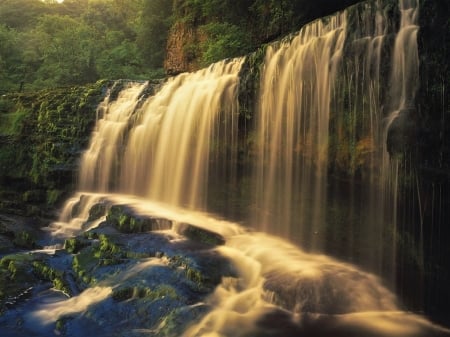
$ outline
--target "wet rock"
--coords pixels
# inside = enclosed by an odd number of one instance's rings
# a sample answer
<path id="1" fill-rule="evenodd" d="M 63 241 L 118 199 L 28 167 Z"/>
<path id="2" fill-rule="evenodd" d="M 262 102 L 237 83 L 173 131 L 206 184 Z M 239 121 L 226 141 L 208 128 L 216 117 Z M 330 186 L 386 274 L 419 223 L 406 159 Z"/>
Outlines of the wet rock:
<path id="1" fill-rule="evenodd" d="M 147 216 L 140 215 L 133 210 L 132 208 L 125 205 L 113 205 L 108 212 L 106 217 L 106 221 L 113 226 L 123 233 L 138 233 L 150 231 L 155 230 L 170 229 L 172 225 L 172 221 L 166 219 L 158 218 Z"/>
<path id="2" fill-rule="evenodd" d="M 209 245 L 221 245 L 225 244 L 225 239 L 219 234 L 209 230 L 189 224 L 179 224 L 177 228 L 178 232 L 188 238 L 194 241 Z"/>
<path id="3" fill-rule="evenodd" d="M 67 252 L 75 254 L 79 252 L 82 248 L 89 246 L 91 243 L 90 241 L 81 237 L 78 237 L 74 238 L 66 239 L 64 244 L 64 248 Z"/>
<path id="4" fill-rule="evenodd" d="M 387 140 L 387 149 L 390 155 L 394 155 L 403 153 L 411 149 L 411 148 L 415 143 L 414 139 L 417 133 L 417 126 L 415 120 L 416 110 L 411 107 L 410 108 L 406 108 L 400 111 L 397 116 L 392 122 L 388 129 Z"/>
<path id="5" fill-rule="evenodd" d="M 11 251 L 14 246 L 11 241 L 10 237 L 9 237 L 5 235 L 0 235 L 0 253 L 3 253 Z"/>
<path id="6" fill-rule="evenodd" d="M 89 211 L 89 216 L 87 221 L 93 221 L 98 219 L 105 215 L 106 211 L 106 205 L 103 203 L 98 203 L 94 205 L 93 205 Z"/>

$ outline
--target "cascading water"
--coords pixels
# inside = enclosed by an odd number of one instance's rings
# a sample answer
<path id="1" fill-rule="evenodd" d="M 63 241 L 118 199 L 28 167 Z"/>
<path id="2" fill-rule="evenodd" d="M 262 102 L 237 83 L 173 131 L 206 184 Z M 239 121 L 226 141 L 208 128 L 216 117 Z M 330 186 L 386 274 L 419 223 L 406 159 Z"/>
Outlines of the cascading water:
<path id="1" fill-rule="evenodd" d="M 109 94 L 100 105 L 97 111 L 98 115 L 96 129 L 93 133 L 88 150 L 83 155 L 81 161 L 79 179 L 79 190 L 88 191 L 108 192 L 117 177 L 115 161 L 119 158 L 121 149 L 124 145 L 124 134 L 127 130 L 130 117 L 135 111 L 137 106 L 139 97 L 146 84 L 144 83 L 130 83 L 127 88 L 119 92 L 118 98 L 109 104 Z"/>
<path id="2" fill-rule="evenodd" d="M 413 103 L 418 67 L 416 33 L 417 3 L 401 1 L 401 21 L 398 33 L 383 9 L 383 3 L 367 4 L 363 12 L 348 10 L 323 21 L 317 21 L 305 27 L 292 40 L 268 47 L 261 77 L 257 122 L 257 159 L 254 168 L 254 210 L 251 223 L 256 228 L 288 238 L 306 249 L 332 253 L 358 263 L 389 278 L 393 278 L 395 254 L 396 208 L 397 160 L 390 160 L 387 148 L 387 130 L 400 111 Z M 346 29 L 349 21 L 353 29 Z M 396 35 L 394 45 L 391 38 Z"/>
<path id="3" fill-rule="evenodd" d="M 122 193 L 145 197 L 177 206 L 184 206 L 191 209 L 203 209 L 206 202 L 208 182 L 213 185 L 215 176 L 227 176 L 230 180 L 234 175 L 235 153 L 237 132 L 237 96 L 238 74 L 243 59 L 236 59 L 215 64 L 208 68 L 191 74 L 183 74 L 171 79 L 154 95 L 144 100 L 143 93 L 148 83 L 130 83 L 118 93 L 117 98 L 111 102 L 108 94 L 97 110 L 98 118 L 96 128 L 93 133 L 89 147 L 82 157 L 79 178 L 79 192 L 66 203 L 59 221 L 51 225 L 51 232 L 57 236 L 72 235 L 81 229 L 82 224 L 88 219 L 90 207 L 101 200 L 103 196 L 94 193 Z M 72 211 L 76 204 L 76 212 Z"/>
<path id="4" fill-rule="evenodd" d="M 255 202 L 258 211 L 255 215 L 253 222 L 257 228 L 287 237 L 301 238 L 304 246 L 312 248 L 321 248 L 324 237 L 323 227 L 326 204 L 326 192 L 328 156 L 328 133 L 332 94 L 336 74 L 342 55 L 346 26 L 345 14 L 339 14 L 329 19 L 328 23 L 317 21 L 307 26 L 290 42 L 286 42 L 274 47 L 268 47 L 261 82 L 259 106 L 259 114 L 257 118 L 258 137 L 257 141 L 258 155 L 255 171 Z"/>
<path id="5" fill-rule="evenodd" d="M 232 61 L 215 64 L 209 68 L 190 74 L 182 74 L 171 80 L 153 97 L 147 100 L 140 111 L 130 135 L 123 159 L 123 167 L 120 183 L 120 191 L 143 196 L 174 205 L 187 207 L 193 209 L 204 209 L 207 196 L 208 177 L 215 173 L 210 171 L 210 164 L 218 160 L 213 156 L 222 153 L 227 149 L 236 147 L 237 127 L 237 96 L 238 74 L 242 61 L 237 59 Z M 232 153 L 219 159 L 230 167 L 235 161 Z"/>
<path id="6" fill-rule="evenodd" d="M 449 332 L 431 324 L 423 318 L 399 310 L 395 297 L 376 276 L 326 256 L 303 251 L 298 246 L 260 232 L 252 232 L 237 224 L 215 219 L 197 212 L 206 209 L 209 185 L 234 181 L 238 149 L 238 111 L 237 92 L 242 58 L 216 64 L 192 74 L 182 74 L 167 81 L 153 96 L 145 99 L 142 93 L 147 84 L 135 83 L 123 89 L 114 101 L 105 100 L 100 107 L 98 120 L 89 149 L 82 158 L 79 193 L 67 203 L 61 220 L 53 228 L 58 234 L 70 227 L 69 235 L 76 235 L 89 222 L 91 205 L 103 200 L 116 205 L 126 205 L 141 216 L 160 216 L 173 222 L 171 241 L 182 241 L 181 224 L 190 224 L 224 237 L 225 244 L 212 250 L 231 261 L 233 276 L 225 277 L 205 302 L 186 305 L 186 312 L 197 306 L 205 306 L 209 309 L 181 335 L 188 337 L 201 336 L 380 336 L 421 337 L 425 335 L 448 336 Z M 402 21 L 393 52 L 393 69 L 402 68 L 390 77 L 390 95 L 382 87 L 388 77 L 382 66 L 390 50 L 388 46 L 389 24 L 380 7 L 367 5 L 363 13 L 344 12 L 307 26 L 293 39 L 268 48 L 263 70 L 257 120 L 257 157 L 253 180 L 255 212 L 250 222 L 258 230 L 286 237 L 310 251 L 331 251 L 330 242 L 344 235 L 350 238 L 347 258 L 355 256 L 357 262 L 371 268 L 384 258 L 380 244 L 385 226 L 379 222 L 393 221 L 396 212 L 387 214 L 385 192 L 395 202 L 391 189 L 386 192 L 391 170 L 384 170 L 387 129 L 413 99 L 413 87 L 409 86 L 416 76 L 417 58 L 408 51 L 415 48 L 417 6 L 401 1 Z M 39 307 L 31 316 L 34 320 L 51 321 L 65 315 L 74 315 L 107 301 L 120 282 L 148 268 L 164 263 L 156 255 L 129 268 L 125 275 L 116 270 L 101 286 L 89 288 L 73 299 Z M 340 228 L 331 228 L 330 217 L 341 201 L 332 189 L 339 184 L 329 179 L 330 166 L 349 168 L 349 180 L 359 177 L 367 186 L 357 193 L 357 185 L 350 182 L 350 192 L 345 196 L 347 223 Z M 163 320 L 146 332 L 134 327 L 133 334 L 156 336 L 165 328 Z M 390 101 L 387 114 L 380 108 L 388 97 L 399 97 L 398 101 Z M 352 34 L 347 28 L 349 20 L 358 27 Z M 66 224 L 74 214 L 79 218 L 73 226 Z M 362 228 L 352 228 L 354 216 Z M 360 234 L 350 233 L 346 229 L 358 230 Z M 365 245 L 368 252 L 360 253 Z M 382 124 L 388 114 L 388 123 Z"/>

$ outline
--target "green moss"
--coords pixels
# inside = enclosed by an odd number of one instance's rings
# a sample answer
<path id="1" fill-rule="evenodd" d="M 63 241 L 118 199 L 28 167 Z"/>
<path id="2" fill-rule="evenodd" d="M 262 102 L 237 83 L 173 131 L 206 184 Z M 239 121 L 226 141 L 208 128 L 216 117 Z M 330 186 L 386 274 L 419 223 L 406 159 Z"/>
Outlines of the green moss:
<path id="1" fill-rule="evenodd" d="M 56 289 L 60 290 L 68 294 L 71 294 L 70 288 L 67 283 L 64 277 L 64 273 L 53 268 L 48 265 L 42 261 L 34 261 L 32 264 L 35 272 L 37 276 L 41 279 L 51 281 Z"/>
<path id="2" fill-rule="evenodd" d="M 17 233 L 16 233 L 13 241 L 14 245 L 21 248 L 25 248 L 32 249 L 37 247 L 37 245 L 34 236 L 30 233 L 26 231 L 21 231 Z"/>
<path id="3" fill-rule="evenodd" d="M 98 204 L 93 205 L 89 211 L 89 214 L 88 221 L 93 221 L 98 219 L 104 215 L 105 215 L 106 209 L 106 208 L 105 204 L 100 203 L 96 203 Z"/>
<path id="4" fill-rule="evenodd" d="M 52 189 L 47 191 L 47 196 L 46 200 L 48 205 L 50 206 L 54 206 L 60 199 L 61 201 L 61 197 L 64 193 L 64 191 L 62 190 L 56 189 Z"/>
<path id="5" fill-rule="evenodd" d="M 66 239 L 64 245 L 64 250 L 65 248 L 67 252 L 74 254 L 78 253 L 80 250 L 90 245 L 90 242 L 86 241 L 88 240 L 83 240 L 79 238 L 69 238 L 71 239 Z"/>
<path id="6" fill-rule="evenodd" d="M 29 110 L 25 109 L 22 107 L 17 108 L 13 106 L 11 107 L 17 109 L 12 112 L 8 113 L 0 113 L 0 134 L 5 135 L 16 135 L 20 133 L 22 120 L 29 114 Z"/>
<path id="7" fill-rule="evenodd" d="M 60 335 L 65 335 L 67 330 L 66 323 L 67 325 L 67 318 L 60 318 L 56 321 L 55 326 L 55 334 Z"/>
<path id="8" fill-rule="evenodd" d="M 129 257 L 126 251 L 121 248 L 120 246 L 113 242 L 111 238 L 102 234 L 98 236 L 98 241 L 91 245 L 82 248 L 76 256 L 74 256 L 72 263 L 72 268 L 79 280 L 88 285 L 96 282 L 95 276 L 93 276 L 97 269 L 101 267 L 121 264 L 129 260 Z M 69 249 L 76 249 L 79 244 L 76 239 L 71 239 L 66 241 L 69 245 Z"/>
<path id="9" fill-rule="evenodd" d="M 113 292 L 112 297 L 114 300 L 119 302 L 131 299 L 142 299 L 150 301 L 153 301 L 164 298 L 179 299 L 179 297 L 175 289 L 168 285 L 161 285 L 153 289 L 146 287 L 125 287 L 117 289 Z"/>
<path id="10" fill-rule="evenodd" d="M 208 281 L 207 277 L 197 268 L 193 265 L 193 261 L 185 256 L 176 255 L 169 258 L 169 265 L 174 268 L 181 268 L 184 273 L 186 278 L 194 283 L 199 289 L 203 289 L 206 285 L 206 281 Z"/>
<path id="11" fill-rule="evenodd" d="M 225 239 L 220 235 L 211 231 L 201 228 L 190 225 L 186 225 L 186 229 L 182 230 L 182 234 L 191 240 L 210 245 L 222 245 L 225 243 Z"/>
<path id="12" fill-rule="evenodd" d="M 72 192 L 73 186 L 73 176 L 76 169 L 79 153 L 87 146 L 89 137 L 95 122 L 96 115 L 95 111 L 105 92 L 104 87 L 110 84 L 104 81 L 84 86 L 68 88 L 49 89 L 35 92 L 8 94 L 1 97 L 0 104 L 0 189 L 20 192 L 13 200 L 10 199 L 6 202 L 26 203 L 25 208 L 35 205 L 41 206 L 42 211 L 55 205 L 62 200 L 66 192 Z"/>
<path id="13" fill-rule="evenodd" d="M 38 259 L 36 256 L 29 254 L 11 254 L 13 255 L 8 255 L 0 259 L 0 314 L 6 310 L 8 305 L 12 305 L 26 298 L 29 294 L 29 290 L 37 280 L 33 272 L 32 262 Z"/>
<path id="14" fill-rule="evenodd" d="M 75 273 L 76 277 L 82 282 L 88 285 L 94 283 L 94 279 L 90 275 L 91 271 L 98 265 L 98 260 L 94 258 L 93 254 L 93 250 L 92 246 L 82 250 L 78 255 L 74 256 L 72 263 L 72 268 Z"/>
<path id="15" fill-rule="evenodd" d="M 131 209 L 125 206 L 121 205 L 115 205 L 110 208 L 106 217 L 106 221 L 117 228 L 120 232 L 125 233 L 138 233 L 150 231 L 157 225 L 157 219 L 152 218 L 138 215 L 133 213 Z"/>

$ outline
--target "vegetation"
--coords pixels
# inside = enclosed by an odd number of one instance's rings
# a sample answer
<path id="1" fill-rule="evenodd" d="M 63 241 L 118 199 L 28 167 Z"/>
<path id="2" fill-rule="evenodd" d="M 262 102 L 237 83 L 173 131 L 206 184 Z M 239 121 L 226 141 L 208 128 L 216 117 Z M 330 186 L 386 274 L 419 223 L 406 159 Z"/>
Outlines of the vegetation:
<path id="1" fill-rule="evenodd" d="M 24 215 L 38 215 L 48 207 L 52 207 L 58 204 L 73 187 L 73 173 L 77 168 L 77 162 L 80 152 L 85 148 L 95 120 L 95 110 L 108 84 L 107 82 L 101 81 L 91 85 L 23 93 L 5 94 L 0 97 L 0 209 Z"/>
<path id="2" fill-rule="evenodd" d="M 181 41 L 188 57 L 195 59 L 197 65 L 204 66 L 224 58 L 239 56 L 254 50 L 261 44 L 297 29 L 305 23 L 354 3 L 359 0 L 281 0 L 243 0 L 238 2 L 229 0 L 67 0 L 61 3 L 51 0 L 0 0 L 0 93 L 90 83 L 103 78 L 113 79 L 122 78 L 145 79 L 164 76 L 163 64 L 167 56 L 167 42 L 170 34 L 175 34 L 180 25 L 198 33 L 201 38 Z"/>
<path id="3" fill-rule="evenodd" d="M 170 22 L 171 6 L 169 1 L 157 0 L 146 1 L 140 0 L 121 1 L 117 0 L 67 0 L 60 4 L 54 1 L 28 0 L 0 0 L 0 92 L 32 89 L 90 83 L 102 78 L 148 78 L 161 73 L 163 53 L 165 46 L 165 40 Z"/>

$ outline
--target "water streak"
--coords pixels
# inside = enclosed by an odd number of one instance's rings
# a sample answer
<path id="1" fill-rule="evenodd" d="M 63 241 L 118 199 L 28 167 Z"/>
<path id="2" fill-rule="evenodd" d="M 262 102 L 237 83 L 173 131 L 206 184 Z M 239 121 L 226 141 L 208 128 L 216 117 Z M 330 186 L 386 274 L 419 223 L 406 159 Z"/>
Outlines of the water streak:
<path id="1" fill-rule="evenodd" d="M 96 128 L 91 137 L 91 141 L 87 151 L 82 155 L 79 178 L 79 190 L 103 192 L 110 191 L 118 175 L 115 171 L 117 164 L 116 162 L 120 155 L 120 151 L 124 145 L 124 134 L 128 126 L 129 119 L 131 115 L 135 110 L 138 103 L 138 99 L 147 83 L 129 83 L 125 89 L 120 91 L 118 97 L 113 101 L 109 103 L 110 95 L 108 94 L 97 110 L 98 119 L 96 124 Z"/>
<path id="2" fill-rule="evenodd" d="M 277 46 L 268 47 L 261 81 L 260 97 L 258 107 L 257 127 L 258 137 L 257 143 L 258 151 L 255 169 L 254 193 L 257 210 L 252 223 L 258 228 L 287 237 L 296 236 L 303 236 L 302 245 L 316 248 L 321 246 L 323 223 L 323 210 L 326 206 L 326 178 L 328 159 L 328 136 L 331 95 L 336 78 L 335 77 L 342 55 L 346 30 L 346 14 L 339 14 L 330 18 L 328 22 L 317 21 L 304 27 L 291 42 L 284 42 Z"/>
<path id="3" fill-rule="evenodd" d="M 194 209 L 204 209 L 207 196 L 207 186 L 210 167 L 215 158 L 213 153 L 220 153 L 222 149 L 235 148 L 237 133 L 237 98 L 238 76 L 242 60 L 237 59 L 214 64 L 206 69 L 190 74 L 182 74 L 170 80 L 156 95 L 145 102 L 141 114 L 131 132 L 123 161 L 123 171 L 121 177 L 121 191 L 132 194 L 141 195 L 177 206 L 184 206 Z M 226 156 L 219 159 L 224 162 L 232 164 L 236 160 Z"/>

